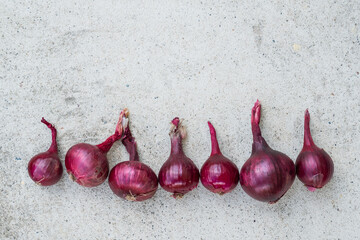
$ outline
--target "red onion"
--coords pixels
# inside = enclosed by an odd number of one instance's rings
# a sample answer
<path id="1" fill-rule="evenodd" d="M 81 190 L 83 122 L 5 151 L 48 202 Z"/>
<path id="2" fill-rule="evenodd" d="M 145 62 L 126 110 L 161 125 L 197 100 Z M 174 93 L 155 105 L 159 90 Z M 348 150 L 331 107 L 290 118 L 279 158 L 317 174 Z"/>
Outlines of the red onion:
<path id="1" fill-rule="evenodd" d="M 314 143 L 311 134 L 309 125 L 310 119 L 310 115 L 307 109 L 305 112 L 304 137 L 304 142 L 302 150 L 297 158 L 296 163 L 296 169 L 297 175 L 301 182 L 311 191 L 321 188 L 329 182 L 332 177 L 334 171 L 334 167 L 333 162 L 331 158 L 324 150 L 317 147 Z"/>
<path id="2" fill-rule="evenodd" d="M 182 147 L 182 139 L 186 136 L 186 132 L 180 122 L 179 118 L 175 117 L 170 124 L 172 124 L 170 133 L 169 133 L 171 140 L 171 152 L 168 160 L 164 163 L 159 172 L 158 179 L 159 177 L 159 182 L 162 188 L 167 191 L 173 193 L 173 197 L 177 199 L 183 197 L 183 195 L 197 187 L 199 180 L 199 171 L 193 161 L 184 154 Z"/>
<path id="3" fill-rule="evenodd" d="M 239 179 L 239 171 L 236 165 L 231 161 L 227 158 L 223 156 L 220 150 L 217 139 L 215 130 L 212 124 L 209 121 L 208 123 L 210 130 L 212 150 L 210 156 L 204 164 L 201 169 L 200 173 L 201 181 L 205 188 L 206 188 L 212 192 L 217 193 L 221 195 L 227 193 L 231 191 L 235 188 L 238 183 Z"/>
<path id="4" fill-rule="evenodd" d="M 46 152 L 40 153 L 36 155 L 29 161 L 28 166 L 28 172 L 30 177 L 33 181 L 39 185 L 45 186 L 49 186 L 54 184 L 58 182 L 62 176 L 63 170 L 60 160 L 58 156 L 58 151 L 56 138 L 57 134 L 56 128 L 51 124 L 42 118 L 41 122 L 45 124 L 51 130 L 52 134 L 52 143 L 50 147 Z"/>
<path id="5" fill-rule="evenodd" d="M 113 192 L 118 196 L 127 200 L 134 201 L 142 201 L 151 198 L 155 193 L 158 187 L 158 182 L 157 177 L 153 170 L 144 163 L 139 162 L 139 157 L 136 144 L 135 139 L 132 135 L 130 129 L 128 125 L 128 119 L 126 114 L 123 119 L 124 137 L 122 141 L 123 144 L 126 148 L 130 156 L 129 161 L 119 163 L 111 170 L 108 181 L 109 181 L 109 185 Z"/>
<path id="6" fill-rule="evenodd" d="M 121 123 L 123 117 L 125 113 L 124 109 L 120 114 L 119 122 L 117 124 L 116 128 L 115 133 L 108 138 L 102 143 L 97 145 L 93 145 L 85 143 L 80 143 L 73 146 L 69 149 L 66 155 L 65 160 L 65 164 L 69 175 L 71 179 L 75 181 L 79 184 L 86 187 L 94 187 L 99 185 L 103 183 L 106 179 L 108 175 L 109 171 L 109 164 L 107 158 L 107 153 L 110 149 L 115 141 L 119 140 L 122 136 L 123 131 Z"/>
<path id="7" fill-rule="evenodd" d="M 243 166 L 240 172 L 240 184 L 246 193 L 257 200 L 272 203 L 277 202 L 287 191 L 291 186 L 295 178 L 295 166 L 293 162 L 289 157 L 282 153 L 274 150 L 270 148 L 263 137 L 262 137 L 259 125 L 261 114 L 261 106 L 258 99 L 252 110 L 251 122 L 253 137 L 252 153 L 250 157 Z"/>

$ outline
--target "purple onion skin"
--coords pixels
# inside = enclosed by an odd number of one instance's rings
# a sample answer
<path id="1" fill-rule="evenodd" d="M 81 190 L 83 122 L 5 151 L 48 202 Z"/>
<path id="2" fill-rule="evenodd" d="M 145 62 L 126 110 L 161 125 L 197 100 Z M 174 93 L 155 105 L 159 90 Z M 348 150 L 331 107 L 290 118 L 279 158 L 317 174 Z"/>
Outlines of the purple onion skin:
<path id="1" fill-rule="evenodd" d="M 56 184 L 60 179 L 62 175 L 63 171 L 62 165 L 58 156 L 58 151 L 56 139 L 57 132 L 54 126 L 48 122 L 44 118 L 40 121 L 45 124 L 52 132 L 52 143 L 50 147 L 46 152 L 40 153 L 31 158 L 28 164 L 28 172 L 30 177 L 33 181 L 39 185 L 44 186 L 48 186 Z"/>
<path id="2" fill-rule="evenodd" d="M 179 118 L 174 118 L 172 122 L 172 126 L 170 134 L 171 142 L 171 152 L 169 157 L 163 165 L 160 170 L 158 176 L 159 182 L 162 188 L 167 191 L 173 193 L 173 197 L 177 199 L 183 197 L 187 193 L 197 187 L 199 182 L 199 178 L 200 174 L 198 169 L 192 160 L 185 155 L 182 148 L 182 140 L 186 134 L 184 129 L 181 125 Z"/>
<path id="3" fill-rule="evenodd" d="M 80 143 L 71 147 L 68 151 L 65 158 L 65 163 L 66 167 L 71 179 L 75 181 L 79 184 L 86 187 L 94 187 L 99 185 L 103 183 L 106 179 L 108 175 L 109 171 L 109 165 L 106 154 L 107 152 L 102 151 L 98 146 L 85 143 Z"/>
<path id="4" fill-rule="evenodd" d="M 115 133 L 108 138 L 102 143 L 97 145 L 93 145 L 85 143 L 80 143 L 73 146 L 69 149 L 65 157 L 65 163 L 67 171 L 71 179 L 81 185 L 85 187 L 95 187 L 103 183 L 106 179 L 108 175 L 109 171 L 109 164 L 107 158 L 107 153 L 111 148 L 114 142 L 121 139 L 123 130 L 121 124 L 122 117 L 124 114 L 123 110 L 120 115 L 119 121 L 116 127 Z"/>
<path id="5" fill-rule="evenodd" d="M 128 112 L 127 112 L 123 121 L 124 126 L 125 130 L 124 136 L 122 142 L 126 148 L 130 156 L 129 161 L 122 162 L 117 164 L 111 171 L 108 179 L 110 188 L 116 195 L 124 199 L 131 201 L 143 201 L 153 197 L 157 190 L 158 186 L 158 181 L 157 177 L 155 173 L 150 167 L 145 164 L 140 162 L 135 139 L 136 138 L 132 137 L 130 129 L 127 124 L 128 122 L 127 118 Z"/>
<path id="6" fill-rule="evenodd" d="M 303 148 L 297 158 L 296 163 L 296 169 L 297 175 L 299 179 L 310 191 L 314 191 L 321 188 L 329 182 L 333 175 L 334 170 L 334 166 L 333 162 L 331 158 L 324 150 L 317 147 L 314 143 L 311 134 L 309 125 L 310 119 L 310 115 L 307 109 L 305 113 L 304 136 L 304 143 Z"/>
<path id="7" fill-rule="evenodd" d="M 240 183 L 245 192 L 256 200 L 272 203 L 277 202 L 287 191 L 291 186 L 294 181 L 295 175 L 295 169 L 294 164 L 290 158 L 284 154 L 268 147 L 267 149 L 257 149 L 246 162 L 243 166 L 240 173 Z"/>
<path id="8" fill-rule="evenodd" d="M 168 160 L 164 163 L 159 172 L 159 182 L 162 188 L 167 191 L 173 193 L 173 198 L 181 198 L 187 193 L 196 188 L 199 182 L 199 170 L 192 161 L 192 160 L 184 155 L 179 154 L 175 154 L 170 156 Z"/>
<path id="9" fill-rule="evenodd" d="M 237 185 L 239 181 L 239 171 L 236 165 L 231 161 L 227 158 L 223 156 L 219 148 L 218 142 L 216 136 L 216 132 L 214 128 L 209 121 L 208 123 L 210 130 L 212 147 L 212 151 L 210 156 L 207 160 L 203 165 L 201 169 L 200 174 L 201 181 L 204 187 L 212 192 L 217 193 L 221 195 L 232 191 Z"/>
<path id="10" fill-rule="evenodd" d="M 241 169 L 240 174 L 240 183 L 245 192 L 252 197 L 257 200 L 265 202 L 274 203 L 278 201 L 288 190 L 294 181 L 296 173 L 295 170 L 295 166 L 293 162 L 289 157 L 282 153 L 274 150 L 269 147 L 265 140 L 261 135 L 259 124 L 261 115 L 261 106 L 258 100 L 252 110 L 252 121 L 251 119 L 252 126 L 253 138 L 252 153 L 249 159 L 245 163 Z"/>
<path id="11" fill-rule="evenodd" d="M 158 182 L 157 177 L 153 170 L 145 164 L 138 161 L 126 161 L 117 164 L 111 171 L 109 177 L 109 185 L 113 192 L 118 196 L 127 200 L 134 201 L 143 201 L 153 197 L 157 190 L 158 186 Z"/>

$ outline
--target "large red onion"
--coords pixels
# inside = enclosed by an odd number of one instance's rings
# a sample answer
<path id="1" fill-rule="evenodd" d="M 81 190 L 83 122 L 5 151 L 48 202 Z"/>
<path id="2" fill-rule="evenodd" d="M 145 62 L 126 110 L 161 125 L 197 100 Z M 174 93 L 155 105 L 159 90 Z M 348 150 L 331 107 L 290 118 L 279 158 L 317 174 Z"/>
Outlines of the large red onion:
<path id="1" fill-rule="evenodd" d="M 334 170 L 334 166 L 333 162 L 331 158 L 324 150 L 317 147 L 314 143 L 311 134 L 309 125 L 310 119 L 310 113 L 306 109 L 304 120 L 304 142 L 302 150 L 298 156 L 296 162 L 296 169 L 297 175 L 301 182 L 311 191 L 321 188 L 329 182 L 333 175 Z"/>
<path id="2" fill-rule="evenodd" d="M 71 179 L 75 181 L 79 184 L 86 187 L 94 187 L 99 185 L 103 183 L 106 179 L 108 175 L 109 171 L 109 164 L 107 158 L 107 153 L 110 149 L 115 141 L 119 140 L 122 136 L 123 131 L 121 123 L 125 110 L 120 113 L 119 123 L 118 121 L 116 128 L 115 133 L 108 138 L 102 143 L 97 145 L 93 145 L 85 143 L 80 143 L 73 146 L 69 149 L 66 155 L 65 159 L 65 163 L 67 171 Z"/>
<path id="3" fill-rule="evenodd" d="M 118 196 L 127 200 L 134 201 L 142 201 L 151 198 L 155 193 L 158 187 L 158 183 L 157 176 L 151 168 L 145 164 L 140 162 L 135 139 L 132 135 L 130 129 L 128 125 L 127 113 L 123 118 L 124 137 L 122 141 L 123 144 L 126 148 L 130 156 L 129 161 L 126 161 L 119 163 L 111 170 L 108 181 L 109 181 L 109 185 L 113 192 Z"/>
<path id="4" fill-rule="evenodd" d="M 212 151 L 210 156 L 207 160 L 203 165 L 200 172 L 201 181 L 205 188 L 213 192 L 221 195 L 227 193 L 231 191 L 235 188 L 238 183 L 239 179 L 239 171 L 236 165 L 231 161 L 227 158 L 223 156 L 220 150 L 217 139 L 215 130 L 212 124 L 208 122 L 211 138 Z"/>
<path id="5" fill-rule="evenodd" d="M 28 164 L 28 172 L 30 177 L 33 181 L 39 185 L 44 186 L 49 186 L 54 184 L 58 182 L 61 177 L 63 172 L 63 168 L 58 155 L 58 150 L 56 138 L 57 134 L 56 128 L 51 124 L 42 118 L 41 122 L 45 124 L 52 132 L 52 143 L 48 150 L 45 152 L 40 153 L 31 158 Z"/>
<path id="6" fill-rule="evenodd" d="M 199 180 L 199 170 L 191 159 L 187 157 L 183 151 L 182 146 L 182 139 L 186 136 L 186 132 L 181 123 L 178 116 L 171 121 L 172 126 L 169 134 L 171 139 L 171 151 L 170 155 L 168 159 L 163 165 L 160 170 L 158 176 L 159 182 L 162 188 L 169 192 L 173 193 L 173 198 L 181 198 L 185 194 L 197 187 Z"/>
<path id="7" fill-rule="evenodd" d="M 252 153 L 249 159 L 245 163 L 241 169 L 240 174 L 240 184 L 246 193 L 257 200 L 272 203 L 277 202 L 288 190 L 291 186 L 295 178 L 295 166 L 293 162 L 289 157 L 282 153 L 274 150 L 270 148 L 263 137 L 262 137 L 259 125 L 261 114 L 261 106 L 258 100 L 252 110 L 251 122 L 253 138 Z"/>

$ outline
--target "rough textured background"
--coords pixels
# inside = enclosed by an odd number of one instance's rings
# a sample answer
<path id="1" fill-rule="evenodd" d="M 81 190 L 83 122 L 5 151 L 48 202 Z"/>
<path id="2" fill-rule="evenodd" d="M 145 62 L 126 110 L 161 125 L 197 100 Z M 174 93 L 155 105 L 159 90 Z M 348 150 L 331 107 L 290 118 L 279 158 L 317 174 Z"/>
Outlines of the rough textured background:
<path id="1" fill-rule="evenodd" d="M 360 4 L 358 0 L 340 1 L 262 1 L 88 1 L 34 1 L 0 0 L 0 91 L 1 97 L 0 182 L 0 239 L 246 239 L 356 239 L 360 235 L 358 226 L 360 198 L 359 184 L 360 106 L 359 102 L 360 40 L 359 28 Z M 210 141 L 206 121 L 211 119 L 217 130 L 222 151 L 240 167 L 250 155 L 252 139 L 250 133 L 250 110 L 258 97 L 263 105 L 262 127 L 264 136 L 270 145 L 295 159 L 302 146 L 304 109 L 309 108 L 312 118 L 311 124 L 314 140 L 334 158 L 335 174 L 332 181 L 322 190 L 311 194 L 298 180 L 278 204 L 270 205 L 250 199 L 239 186 L 230 195 L 216 196 L 205 190 L 201 185 L 181 200 L 173 200 L 168 193 L 160 189 L 152 200 L 141 203 L 127 202 L 113 195 L 107 183 L 93 189 L 86 189 L 70 181 L 66 173 L 57 185 L 50 187 L 39 187 L 32 182 L 27 173 L 27 163 L 34 154 L 46 150 L 50 144 L 50 131 L 39 121 L 43 115 L 59 129 L 58 141 L 62 161 L 68 148 L 77 142 L 99 143 L 112 133 L 120 111 L 125 106 L 130 109 L 133 132 L 137 139 L 141 159 L 157 172 L 168 156 L 170 145 L 168 135 L 169 122 L 175 115 L 184 118 L 189 135 L 184 144 L 185 152 L 200 167 L 210 154 Z M 129 157 L 118 142 L 108 154 L 111 167 Z"/>

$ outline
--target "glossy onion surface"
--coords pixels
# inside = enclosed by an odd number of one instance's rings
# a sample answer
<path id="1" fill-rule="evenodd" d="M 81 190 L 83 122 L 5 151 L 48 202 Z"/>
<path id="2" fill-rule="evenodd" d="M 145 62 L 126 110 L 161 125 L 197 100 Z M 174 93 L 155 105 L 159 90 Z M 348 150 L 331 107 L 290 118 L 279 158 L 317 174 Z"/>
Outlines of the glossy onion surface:
<path id="1" fill-rule="evenodd" d="M 94 187 L 99 185 L 103 183 L 106 179 L 108 175 L 109 171 L 109 166 L 106 154 L 106 152 L 101 151 L 98 146 L 85 143 L 80 143 L 71 147 L 68 151 L 65 158 L 65 164 L 68 172 L 71 178 L 79 184 L 86 187 Z"/>
<path id="2" fill-rule="evenodd" d="M 55 127 L 43 118 L 42 118 L 41 122 L 45 124 L 51 130 L 52 134 L 52 143 L 50 147 L 46 152 L 40 153 L 31 158 L 28 164 L 28 172 L 30 177 L 33 181 L 39 185 L 44 186 L 49 186 L 54 184 L 58 182 L 61 177 L 63 172 L 63 168 L 58 155 L 58 151 L 56 139 L 57 132 Z"/>
<path id="3" fill-rule="evenodd" d="M 206 188 L 212 192 L 217 193 L 221 195 L 227 193 L 231 191 L 235 188 L 239 181 L 239 171 L 236 165 L 231 161 L 227 158 L 223 156 L 220 150 L 217 139 L 215 130 L 212 124 L 208 122 L 211 138 L 212 151 L 210 156 L 207 160 L 203 165 L 200 172 L 200 176 L 201 181 L 205 188 Z"/>
<path id="4" fill-rule="evenodd" d="M 253 138 L 252 153 L 249 159 L 245 163 L 241 169 L 240 174 L 240 183 L 245 192 L 256 200 L 272 203 L 277 202 L 288 190 L 291 186 L 295 178 L 295 166 L 293 162 L 289 157 L 282 153 L 274 150 L 269 147 L 265 140 L 261 135 L 259 124 L 261 115 L 261 106 L 258 100 L 252 110 L 252 115 L 251 119 Z"/>
<path id="5" fill-rule="evenodd" d="M 157 176 L 151 168 L 145 164 L 140 162 L 135 139 L 132 135 L 128 123 L 128 112 L 126 112 L 122 122 L 123 123 L 124 135 L 122 142 L 126 149 L 129 154 L 129 161 L 122 162 L 117 164 L 111 171 L 109 177 L 109 185 L 113 192 L 118 196 L 127 200 L 132 201 L 143 201 L 148 199 L 152 197 L 155 193 L 158 187 L 158 183 Z"/>
<path id="6" fill-rule="evenodd" d="M 128 161 L 117 164 L 111 171 L 109 177 L 109 183 L 110 187 L 115 194 L 124 199 L 132 201 L 142 201 L 151 198 L 156 192 L 158 185 L 157 177 L 153 170 L 145 164 L 138 161 Z"/>
<path id="7" fill-rule="evenodd" d="M 160 169 L 158 177 L 161 187 L 165 190 L 172 193 L 174 198 L 181 198 L 185 194 L 197 187 L 199 180 L 199 170 L 191 159 L 187 157 L 183 151 L 182 146 L 182 139 L 187 135 L 184 129 L 181 125 L 179 118 L 174 118 L 171 123 L 172 125 L 170 133 L 171 145 L 171 149 L 170 156 Z"/>
<path id="8" fill-rule="evenodd" d="M 334 170 L 334 166 L 333 162 L 331 158 L 324 150 L 317 147 L 314 143 L 311 134 L 309 125 L 310 119 L 310 115 L 307 109 L 305 113 L 304 136 L 304 142 L 302 150 L 298 156 L 296 162 L 296 169 L 297 175 L 300 181 L 311 191 L 321 188 L 329 182 L 333 175 Z"/>
<path id="9" fill-rule="evenodd" d="M 65 163 L 67 171 L 71 179 L 81 185 L 87 187 L 94 187 L 99 185 L 103 183 L 106 179 L 108 175 L 109 171 L 109 164 L 107 158 L 107 153 L 111 148 L 114 142 L 122 138 L 123 133 L 122 124 L 123 115 L 125 114 L 125 109 L 120 113 L 120 117 L 116 127 L 115 133 L 109 137 L 102 143 L 97 145 L 93 145 L 85 143 L 80 143 L 73 146 L 69 149 L 65 157 Z"/>

